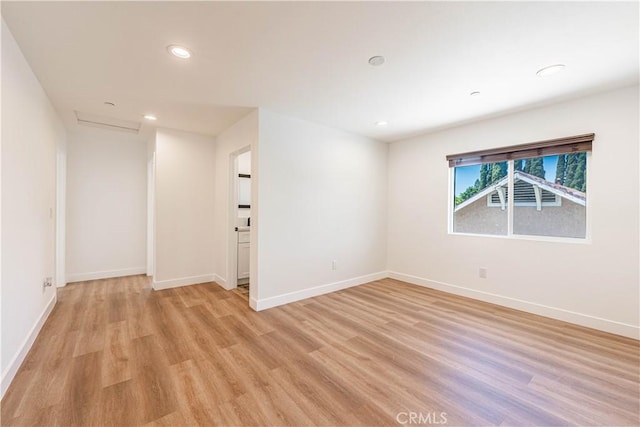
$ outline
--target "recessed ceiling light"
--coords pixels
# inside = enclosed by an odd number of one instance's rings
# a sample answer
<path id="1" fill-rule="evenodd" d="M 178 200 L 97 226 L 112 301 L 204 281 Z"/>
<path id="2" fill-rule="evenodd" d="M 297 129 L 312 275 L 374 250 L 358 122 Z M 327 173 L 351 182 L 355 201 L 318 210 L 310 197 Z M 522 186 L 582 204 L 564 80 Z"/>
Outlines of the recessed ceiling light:
<path id="1" fill-rule="evenodd" d="M 552 75 L 557 73 L 561 71 L 565 68 L 565 64 L 556 64 L 554 65 L 548 66 L 541 69 L 536 72 L 536 76 L 537 75 L 541 77 Z"/>
<path id="2" fill-rule="evenodd" d="M 177 45 L 171 45 L 167 47 L 168 52 L 177 57 L 183 59 L 187 59 L 191 57 L 191 53 L 189 49 L 185 47 Z"/>
<path id="3" fill-rule="evenodd" d="M 379 121 L 375 123 L 375 125 L 380 127 L 387 126 L 388 124 L 388 122 L 386 121 Z"/>
<path id="4" fill-rule="evenodd" d="M 480 92 L 478 91 L 474 91 L 470 93 L 470 96 L 474 96 L 473 97 L 481 95 L 480 94 Z"/>
<path id="5" fill-rule="evenodd" d="M 372 66 L 379 66 L 385 63 L 385 58 L 382 56 L 374 56 L 370 58 L 369 57 L 368 63 Z"/>
<path id="6" fill-rule="evenodd" d="M 154 121 L 157 120 L 157 117 L 151 114 L 148 114 L 144 115 L 144 118 L 148 120 Z"/>

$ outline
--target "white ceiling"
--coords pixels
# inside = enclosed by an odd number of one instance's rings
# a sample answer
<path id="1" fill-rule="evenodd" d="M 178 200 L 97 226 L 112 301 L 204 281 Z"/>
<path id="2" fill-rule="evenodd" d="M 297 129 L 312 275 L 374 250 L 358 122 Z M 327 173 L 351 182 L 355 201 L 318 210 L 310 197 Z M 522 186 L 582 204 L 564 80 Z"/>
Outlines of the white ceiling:
<path id="1" fill-rule="evenodd" d="M 638 2 L 275 2 L 2 2 L 2 14 L 36 75 L 69 128 L 75 127 L 73 110 L 141 122 L 143 113 L 155 113 L 159 119 L 153 125 L 215 135 L 256 106 L 386 141 L 390 141 L 448 126 L 638 82 L 639 68 Z M 167 55 L 166 46 L 177 43 L 193 50 L 192 60 L 180 60 Z M 556 63 L 567 64 L 565 72 L 544 78 L 534 75 L 539 68 Z M 366 61 L 373 55 L 385 55 L 386 64 L 372 68 Z M 390 122 L 384 129 L 374 125 L 379 119 Z M 116 107 L 105 107 L 104 101 L 116 102 Z M 469 97 L 471 91 L 481 91 L 481 96 Z"/>

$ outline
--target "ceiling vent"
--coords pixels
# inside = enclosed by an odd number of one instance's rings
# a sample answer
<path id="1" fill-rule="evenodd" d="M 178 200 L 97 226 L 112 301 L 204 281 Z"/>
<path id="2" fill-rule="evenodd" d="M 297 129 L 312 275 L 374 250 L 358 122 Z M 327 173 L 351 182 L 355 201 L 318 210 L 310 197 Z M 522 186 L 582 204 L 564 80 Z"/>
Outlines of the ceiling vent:
<path id="1" fill-rule="evenodd" d="M 97 115 L 75 111 L 74 110 L 76 116 L 78 125 L 85 126 L 132 133 L 138 134 L 142 123 L 139 122 L 135 122 Z"/>

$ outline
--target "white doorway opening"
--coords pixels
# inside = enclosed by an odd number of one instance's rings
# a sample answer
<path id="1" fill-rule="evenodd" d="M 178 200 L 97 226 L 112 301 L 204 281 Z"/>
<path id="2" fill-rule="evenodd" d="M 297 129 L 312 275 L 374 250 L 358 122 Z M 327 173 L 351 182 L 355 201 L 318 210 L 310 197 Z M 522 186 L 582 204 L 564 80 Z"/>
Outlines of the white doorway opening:
<path id="1" fill-rule="evenodd" d="M 242 293 L 246 293 L 247 299 L 249 298 L 250 276 L 250 259 L 251 199 L 251 156 L 250 145 L 230 154 L 229 164 L 230 178 L 229 176 L 228 242 L 227 289 L 241 288 Z"/>

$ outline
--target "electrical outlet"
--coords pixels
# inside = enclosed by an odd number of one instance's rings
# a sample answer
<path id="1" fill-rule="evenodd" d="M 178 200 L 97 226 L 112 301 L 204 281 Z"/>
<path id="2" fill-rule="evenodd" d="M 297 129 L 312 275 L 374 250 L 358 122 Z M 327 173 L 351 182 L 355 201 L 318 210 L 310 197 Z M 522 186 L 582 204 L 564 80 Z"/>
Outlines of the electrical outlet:
<path id="1" fill-rule="evenodd" d="M 487 278 L 487 268 L 481 267 L 479 269 L 479 277 L 485 279 Z"/>
<path id="2" fill-rule="evenodd" d="M 332 265 L 331 263 L 332 269 L 333 270 L 337 270 L 337 262 L 336 260 L 332 260 Z"/>
<path id="3" fill-rule="evenodd" d="M 44 293 L 47 287 L 52 287 L 53 285 L 52 281 L 52 277 L 47 277 L 43 279 L 43 293 Z"/>

